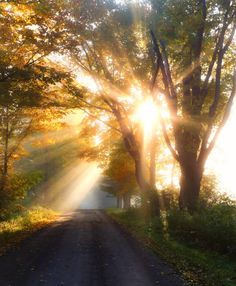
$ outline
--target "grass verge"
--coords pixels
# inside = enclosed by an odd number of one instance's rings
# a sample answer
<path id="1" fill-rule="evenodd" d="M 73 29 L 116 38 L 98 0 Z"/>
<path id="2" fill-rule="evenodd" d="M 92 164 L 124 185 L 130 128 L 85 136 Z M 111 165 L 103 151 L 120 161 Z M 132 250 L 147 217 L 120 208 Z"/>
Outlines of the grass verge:
<path id="1" fill-rule="evenodd" d="M 231 258 L 205 250 L 192 247 L 172 238 L 168 235 L 168 231 L 164 234 L 161 228 L 155 226 L 158 224 L 153 221 L 147 226 L 138 211 L 136 210 L 125 211 L 117 209 L 110 209 L 106 211 L 112 218 L 124 227 L 140 240 L 147 246 L 173 266 L 189 284 L 193 285 L 212 286 L 236 286 L 236 261 Z"/>
<path id="2" fill-rule="evenodd" d="M 51 223 L 57 218 L 57 214 L 51 210 L 45 208 L 39 207 L 35 207 L 19 214 L 13 218 L 9 219 L 10 220 L 0 222 L 0 255 L 3 255 L 8 249 L 13 247 L 19 243 L 23 239 L 30 236 L 33 233 Z"/>

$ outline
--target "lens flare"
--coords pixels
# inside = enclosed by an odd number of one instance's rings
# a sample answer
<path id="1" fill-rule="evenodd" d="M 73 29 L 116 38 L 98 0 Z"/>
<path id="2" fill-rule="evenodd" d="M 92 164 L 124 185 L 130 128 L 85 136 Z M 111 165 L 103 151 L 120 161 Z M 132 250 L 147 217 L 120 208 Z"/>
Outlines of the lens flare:
<path id="1" fill-rule="evenodd" d="M 153 128 L 157 120 L 157 108 L 155 104 L 151 98 L 144 100 L 140 105 L 139 104 L 134 115 L 134 120 L 140 122 L 142 126 L 145 136 L 147 135 L 150 136 L 153 130 Z"/>

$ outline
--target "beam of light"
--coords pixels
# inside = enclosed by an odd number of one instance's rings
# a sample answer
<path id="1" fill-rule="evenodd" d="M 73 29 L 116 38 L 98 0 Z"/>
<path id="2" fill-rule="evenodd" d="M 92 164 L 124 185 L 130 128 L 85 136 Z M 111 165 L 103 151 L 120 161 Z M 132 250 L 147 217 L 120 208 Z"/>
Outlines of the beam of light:
<path id="1" fill-rule="evenodd" d="M 79 173 L 78 175 L 73 182 L 72 181 L 64 192 L 62 198 L 59 198 L 58 206 L 60 210 L 65 212 L 78 209 L 83 201 L 89 193 L 96 185 L 97 184 L 101 174 L 101 171 L 97 168 L 96 164 L 88 164 L 90 165 L 86 166 L 83 172 Z"/>
<path id="2" fill-rule="evenodd" d="M 89 193 L 97 184 L 100 178 L 101 174 L 101 170 L 98 168 L 96 163 L 92 163 L 82 162 L 77 160 L 70 166 L 62 170 L 58 175 L 51 179 L 41 187 L 44 193 L 42 200 L 46 205 L 54 209 L 64 212 L 72 211 L 80 208 L 80 205 Z"/>
<path id="3" fill-rule="evenodd" d="M 82 121 L 84 117 L 84 112 L 79 109 L 75 109 L 71 110 L 71 113 L 67 114 L 66 115 L 63 119 L 64 122 L 72 127 L 75 127 L 79 125 Z"/>
<path id="4" fill-rule="evenodd" d="M 97 136 L 94 136 L 94 142 L 95 146 L 99 146 L 102 141 L 101 137 L 99 135 L 95 135 Z"/>
<path id="5" fill-rule="evenodd" d="M 115 85 L 104 78 L 99 77 L 99 75 L 95 76 L 92 72 L 90 73 L 81 69 L 76 71 L 76 82 L 80 85 L 87 89 L 94 94 L 94 98 L 104 97 L 104 96 L 113 100 L 118 101 L 122 98 L 127 98 L 129 95 L 125 92 L 120 89 Z"/>
<path id="6" fill-rule="evenodd" d="M 157 111 L 157 107 L 152 98 L 150 97 L 149 97 L 138 105 L 132 117 L 132 120 L 138 124 L 141 128 L 141 132 L 142 136 L 141 140 L 142 144 L 141 158 L 142 162 L 141 164 L 143 169 L 143 174 L 148 177 L 147 173 L 146 164 L 146 160 L 150 150 L 152 140 L 154 140 L 156 132 L 157 122 L 158 116 Z"/>
<path id="7" fill-rule="evenodd" d="M 85 73 L 86 72 L 80 71 L 79 71 L 76 76 L 76 81 L 80 84 L 86 88 L 88 88 L 91 92 L 96 93 L 99 91 L 99 87 L 97 83 L 90 75 Z"/>

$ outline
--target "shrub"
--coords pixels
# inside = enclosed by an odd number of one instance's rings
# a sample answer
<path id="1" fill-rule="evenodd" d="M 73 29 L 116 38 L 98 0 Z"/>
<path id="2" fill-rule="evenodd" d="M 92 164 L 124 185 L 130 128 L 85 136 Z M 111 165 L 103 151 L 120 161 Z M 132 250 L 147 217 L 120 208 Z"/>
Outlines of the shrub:
<path id="1" fill-rule="evenodd" d="M 195 244 L 202 247 L 206 247 L 215 251 L 231 255 L 236 255 L 236 247 L 235 243 L 236 239 L 236 204 L 233 204 L 231 200 L 222 202 L 216 204 L 200 210 L 192 215 L 184 211 L 181 211 L 176 208 L 169 211 L 167 217 L 170 236 L 171 235 L 176 238 L 184 241 L 190 244 Z"/>
<path id="2" fill-rule="evenodd" d="M 23 200 L 31 189 L 37 185 L 42 179 L 42 175 L 39 171 L 36 171 L 25 174 L 20 173 L 8 177 L 6 185 L 4 189 L 5 190 L 0 190 L 1 201 L 0 206 L 0 220 L 4 220 L 8 218 L 12 215 L 14 215 L 22 211 L 22 202 Z"/>

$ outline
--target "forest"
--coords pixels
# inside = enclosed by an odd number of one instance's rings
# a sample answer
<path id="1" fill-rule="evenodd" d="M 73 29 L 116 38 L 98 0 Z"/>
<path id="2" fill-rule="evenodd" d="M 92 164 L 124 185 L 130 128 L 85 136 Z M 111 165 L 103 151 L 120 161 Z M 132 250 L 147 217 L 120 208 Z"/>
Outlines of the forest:
<path id="1" fill-rule="evenodd" d="M 116 200 L 115 205 L 105 210 L 106 215 L 140 240 L 171 265 L 189 285 L 208 285 L 231 286 L 236 285 L 235 271 L 236 267 L 236 192 L 233 174 L 234 166 L 224 166 L 224 154 L 218 151 L 218 156 L 222 163 L 214 161 L 218 141 L 231 142 L 232 150 L 227 150 L 235 163 L 235 119 L 227 133 L 223 133 L 231 119 L 235 117 L 234 99 L 236 91 L 236 2 L 232 0 L 84 0 L 2 0 L 0 4 L 0 270 L 2 257 L 13 248 L 59 220 L 67 212 L 76 212 L 90 191 L 95 188 L 106 193 L 106 197 Z M 227 174 L 233 188 L 230 194 L 214 168 L 219 168 L 221 174 Z M 110 284 L 75 284 L 68 282 L 64 285 L 114 285 Z M 11 285 L 39 285 L 35 283 L 20 283 Z M 164 282 L 158 285 L 182 285 Z M 63 285 L 50 283 L 44 285 Z M 209 169 L 209 161 L 213 167 Z"/>

